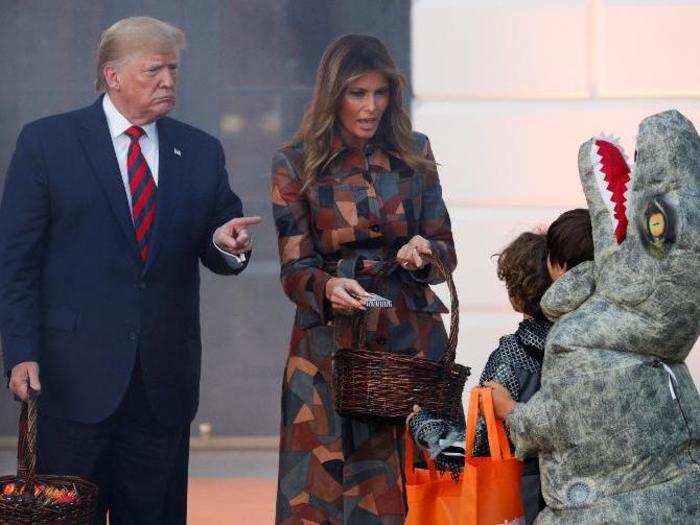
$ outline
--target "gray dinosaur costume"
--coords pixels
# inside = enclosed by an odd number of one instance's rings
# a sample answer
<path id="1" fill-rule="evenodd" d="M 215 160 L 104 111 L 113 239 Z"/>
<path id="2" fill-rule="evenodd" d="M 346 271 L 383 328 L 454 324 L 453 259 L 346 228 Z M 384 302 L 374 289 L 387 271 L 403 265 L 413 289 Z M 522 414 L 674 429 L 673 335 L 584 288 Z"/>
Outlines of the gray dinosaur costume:
<path id="1" fill-rule="evenodd" d="M 547 339 L 540 391 L 524 404 L 517 404 L 507 420 L 518 457 L 539 453 L 543 494 L 547 504 L 535 523 L 700 523 L 700 395 L 684 362 L 699 334 L 700 317 L 700 139 L 691 122 L 674 110 L 648 117 L 640 125 L 630 192 L 625 192 L 630 173 L 621 150 L 610 138 L 594 138 L 580 146 L 579 169 L 593 224 L 595 261 L 581 264 L 552 285 L 540 303 L 550 319 L 558 318 Z"/>

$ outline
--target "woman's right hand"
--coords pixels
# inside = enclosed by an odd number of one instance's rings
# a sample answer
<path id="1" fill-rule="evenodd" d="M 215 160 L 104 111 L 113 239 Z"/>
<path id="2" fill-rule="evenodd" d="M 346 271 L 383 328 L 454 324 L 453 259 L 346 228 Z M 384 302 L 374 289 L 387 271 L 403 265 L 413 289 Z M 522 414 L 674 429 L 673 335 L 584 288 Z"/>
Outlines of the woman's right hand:
<path id="1" fill-rule="evenodd" d="M 365 298 L 370 296 L 355 279 L 333 277 L 327 281 L 325 288 L 325 293 L 326 297 L 331 303 L 334 310 L 348 312 L 354 310 L 361 310 L 363 311 L 367 309 L 363 302 Z"/>

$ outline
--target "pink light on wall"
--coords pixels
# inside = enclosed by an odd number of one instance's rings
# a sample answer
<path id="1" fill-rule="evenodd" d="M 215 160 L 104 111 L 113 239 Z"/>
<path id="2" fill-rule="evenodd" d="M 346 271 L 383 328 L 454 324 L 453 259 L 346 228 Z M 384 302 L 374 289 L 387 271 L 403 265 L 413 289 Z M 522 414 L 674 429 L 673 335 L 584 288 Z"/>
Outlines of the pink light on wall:
<path id="1" fill-rule="evenodd" d="M 638 124 L 645 116 L 674 107 L 700 126 L 700 30 L 700 3 L 687 0 L 669 2 L 622 0 L 521 0 L 515 3 L 502 0 L 416 0 L 413 5 L 413 50 L 414 126 L 430 136 L 440 168 L 444 194 L 451 212 L 460 262 L 456 276 L 465 311 L 464 322 L 473 344 L 460 343 L 460 358 L 475 365 L 474 375 L 494 345 L 497 335 L 512 331 L 517 320 L 497 279 L 491 255 L 520 232 L 551 220 L 565 209 L 586 206 L 578 177 L 577 158 L 580 144 L 602 132 L 619 136 L 626 151 L 633 153 Z M 700 348 L 687 359 L 696 381 L 700 384 Z"/>
<path id="2" fill-rule="evenodd" d="M 598 81 L 600 95 L 607 97 L 637 97 L 652 98 L 675 97 L 700 97 L 700 68 L 698 64 L 698 53 L 700 49 L 700 4 L 689 1 L 686 5 L 660 2 L 655 5 L 614 5 L 600 6 L 598 52 L 599 56 Z"/>

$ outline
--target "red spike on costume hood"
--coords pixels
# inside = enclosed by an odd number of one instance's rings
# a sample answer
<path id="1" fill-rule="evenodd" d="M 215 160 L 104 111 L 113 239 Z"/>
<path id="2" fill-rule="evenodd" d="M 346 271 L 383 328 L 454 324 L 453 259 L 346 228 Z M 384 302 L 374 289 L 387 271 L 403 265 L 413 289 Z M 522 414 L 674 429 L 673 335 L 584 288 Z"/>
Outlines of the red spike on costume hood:
<path id="1" fill-rule="evenodd" d="M 607 189 L 612 193 L 611 200 L 614 205 L 614 215 L 618 222 L 614 232 L 618 245 L 625 239 L 627 226 L 626 208 L 625 204 L 626 198 L 627 185 L 630 179 L 630 169 L 620 149 L 613 143 L 600 139 L 595 141 L 598 148 L 598 153 L 601 157 L 601 170 L 605 175 L 604 179 L 608 185 Z"/>

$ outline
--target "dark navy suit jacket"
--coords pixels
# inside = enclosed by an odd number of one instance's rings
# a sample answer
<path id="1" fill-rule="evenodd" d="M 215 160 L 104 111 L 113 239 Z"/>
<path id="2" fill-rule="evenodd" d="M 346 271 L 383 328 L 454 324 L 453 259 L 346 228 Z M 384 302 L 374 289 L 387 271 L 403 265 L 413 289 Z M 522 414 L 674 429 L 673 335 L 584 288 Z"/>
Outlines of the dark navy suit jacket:
<path id="1" fill-rule="evenodd" d="M 227 220 L 243 215 L 240 199 L 230 190 L 222 146 L 217 139 L 188 125 L 166 117 L 157 121 L 159 142 L 159 175 L 157 213 L 151 238 L 151 249 L 145 265 L 140 263 L 126 194 L 100 99 L 90 107 L 33 122 L 22 129 L 7 175 L 0 213 L 0 329 L 6 374 L 22 361 L 39 361 L 41 386 L 40 407 L 49 415 L 86 423 L 101 422 L 115 411 L 128 385 L 138 351 L 147 395 L 158 420 L 167 425 L 185 424 L 193 419 L 198 403 L 201 349 L 199 313 L 199 261 L 217 274 L 239 273 L 230 267 L 212 244 L 213 231 Z"/>

